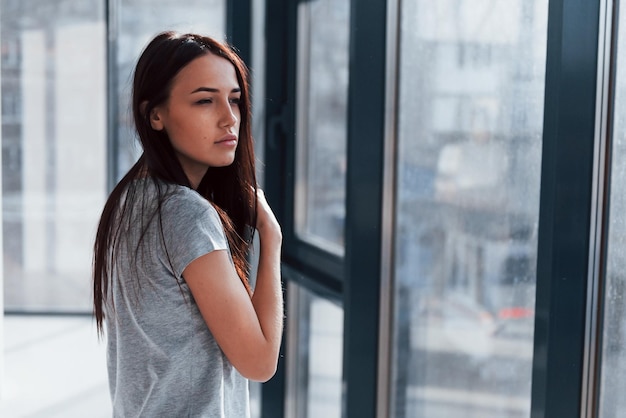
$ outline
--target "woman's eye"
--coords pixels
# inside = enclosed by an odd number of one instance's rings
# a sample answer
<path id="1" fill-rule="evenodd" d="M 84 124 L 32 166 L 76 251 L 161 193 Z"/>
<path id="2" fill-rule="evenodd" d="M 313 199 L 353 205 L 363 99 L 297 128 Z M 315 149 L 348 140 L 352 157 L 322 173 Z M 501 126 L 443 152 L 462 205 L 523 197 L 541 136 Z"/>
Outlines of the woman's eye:
<path id="1" fill-rule="evenodd" d="M 241 98 L 239 97 L 233 97 L 235 98 L 230 98 L 229 100 L 231 104 L 238 104 L 236 105 L 240 104 Z"/>
<path id="2" fill-rule="evenodd" d="M 202 99 L 195 102 L 198 104 L 207 104 L 212 103 L 212 99 Z"/>

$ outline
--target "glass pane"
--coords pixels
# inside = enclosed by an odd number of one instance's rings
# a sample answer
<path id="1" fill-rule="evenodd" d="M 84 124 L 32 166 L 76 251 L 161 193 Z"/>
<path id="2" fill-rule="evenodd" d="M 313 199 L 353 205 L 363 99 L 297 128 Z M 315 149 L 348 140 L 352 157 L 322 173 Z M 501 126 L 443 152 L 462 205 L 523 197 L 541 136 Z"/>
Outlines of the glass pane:
<path id="1" fill-rule="evenodd" d="M 265 70 L 265 10 L 266 4 L 265 0 L 252 0 L 252 54 L 250 68 L 252 104 L 252 112 L 253 116 L 252 125 L 252 132 L 255 142 L 255 155 L 258 161 L 263 163 L 256 165 L 257 171 L 257 178 L 262 188 L 263 186 L 263 179 L 262 168 L 265 162 L 263 150 L 265 144 L 263 133 L 264 130 L 265 110 L 264 104 L 265 96 L 264 86 Z M 262 384 L 257 382 L 250 382 L 250 390 L 251 418 L 261 418 Z M 255 246 L 252 256 L 254 259 L 253 265 L 257 266 L 259 253 L 258 240 L 258 234 L 255 234 Z M 256 272 L 250 276 L 256 278 Z"/>
<path id="2" fill-rule="evenodd" d="M 496 418 L 529 416 L 533 343 L 537 240 L 548 1 L 417 0 L 401 3 L 399 41 L 397 208 L 394 332 L 394 360 L 392 402 L 393 417 L 457 417 Z"/>
<path id="3" fill-rule="evenodd" d="M 257 179 L 263 188 L 264 179 L 263 172 L 263 167 L 265 164 L 265 138 L 264 134 L 265 128 L 265 50 L 266 46 L 265 37 L 265 0 L 252 0 L 252 54 L 250 66 L 250 78 L 252 101 L 252 135 L 254 138 L 254 150 L 257 161 L 263 162 L 256 165 L 257 171 Z"/>
<path id="4" fill-rule="evenodd" d="M 343 308 L 291 282 L 289 286 L 290 316 L 295 322 L 290 322 L 287 335 L 292 337 L 288 342 L 287 355 L 288 391 L 287 416 L 303 418 L 340 418 L 342 409 L 342 388 L 343 324 Z"/>
<path id="5" fill-rule="evenodd" d="M 6 310 L 91 311 L 91 255 L 95 230 L 106 192 L 106 38 L 103 0 L 76 1 L 62 0 L 41 2 L 16 0 L 1 2 L 0 19 L 2 49 L 1 66 L 2 98 L 2 176 L 4 289 Z"/>
<path id="6" fill-rule="evenodd" d="M 600 396 L 600 418 L 610 418 L 620 416 L 626 408 L 626 399 L 623 395 L 626 390 L 626 257 L 624 251 L 626 243 L 626 167 L 626 61 L 626 51 L 624 47 L 626 43 L 626 16 L 621 9 L 618 26 L 618 50 L 615 83 L 615 98 L 612 155 L 609 227 L 608 240 L 608 260 L 606 272 L 605 301 Z"/>
<path id="7" fill-rule="evenodd" d="M 187 0 L 183 6 L 179 0 L 120 0 L 118 17 L 119 21 L 117 37 L 118 41 L 117 52 L 117 65 L 118 125 L 118 168 L 117 177 L 121 178 L 139 156 L 140 148 L 135 138 L 130 102 L 133 70 L 137 60 L 142 50 L 153 36 L 160 32 L 167 30 L 175 30 L 183 32 L 195 32 L 214 37 L 220 40 L 225 40 L 225 0 Z"/>
<path id="8" fill-rule="evenodd" d="M 303 3 L 299 6 L 298 75 L 298 91 L 296 179 L 296 232 L 304 240 L 339 255 L 343 254 L 345 207 L 345 177 L 346 165 L 347 109 L 349 18 L 349 0 L 315 0 Z"/>

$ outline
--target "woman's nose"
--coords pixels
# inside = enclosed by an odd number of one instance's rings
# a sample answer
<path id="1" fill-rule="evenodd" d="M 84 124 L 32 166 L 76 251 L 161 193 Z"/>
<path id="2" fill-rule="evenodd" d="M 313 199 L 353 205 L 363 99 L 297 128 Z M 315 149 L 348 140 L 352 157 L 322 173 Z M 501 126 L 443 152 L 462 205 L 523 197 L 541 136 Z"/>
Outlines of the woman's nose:
<path id="1" fill-rule="evenodd" d="M 229 127 L 235 125 L 238 119 L 237 115 L 234 110 L 232 105 L 229 102 L 228 105 L 224 107 L 223 112 L 222 110 L 221 122 L 223 126 Z"/>

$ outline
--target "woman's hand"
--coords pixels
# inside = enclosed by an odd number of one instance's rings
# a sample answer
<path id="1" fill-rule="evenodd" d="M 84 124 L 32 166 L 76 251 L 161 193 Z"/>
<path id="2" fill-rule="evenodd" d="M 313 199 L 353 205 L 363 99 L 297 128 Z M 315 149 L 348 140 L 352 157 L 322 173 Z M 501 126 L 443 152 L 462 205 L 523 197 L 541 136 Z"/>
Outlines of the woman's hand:
<path id="1" fill-rule="evenodd" d="M 257 189 L 257 217 L 256 228 L 262 240 L 274 239 L 278 242 L 282 242 L 282 234 L 280 226 L 265 197 L 264 193 L 261 189 Z"/>

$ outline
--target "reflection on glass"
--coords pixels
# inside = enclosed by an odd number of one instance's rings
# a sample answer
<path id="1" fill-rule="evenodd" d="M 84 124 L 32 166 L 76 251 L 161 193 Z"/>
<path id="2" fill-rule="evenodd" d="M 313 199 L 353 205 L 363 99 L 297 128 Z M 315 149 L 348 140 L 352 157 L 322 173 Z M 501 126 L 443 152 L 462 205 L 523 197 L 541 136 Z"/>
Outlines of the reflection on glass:
<path id="1" fill-rule="evenodd" d="M 626 408 L 626 399 L 624 395 L 626 388 L 626 258 L 624 251 L 626 247 L 626 160 L 626 66 L 624 62 L 626 39 L 626 16 L 622 11 L 619 15 L 618 51 L 616 71 L 614 125 L 613 129 L 612 148 L 609 233 L 608 238 L 608 259 L 606 273 L 602 359 L 599 409 L 601 418 L 610 418 L 620 416 Z"/>
<path id="2" fill-rule="evenodd" d="M 391 408 L 393 417 L 473 417 L 482 418 L 529 417 L 530 404 L 539 196 L 548 0 L 520 1 L 418 0 L 401 3 L 399 57 L 397 208 L 393 370 Z"/>
<path id="3" fill-rule="evenodd" d="M 2 99 L 2 184 L 5 306 L 6 310 L 90 311 L 91 250 L 97 221 L 106 195 L 106 37 L 104 17 L 104 2 L 97 0 L 84 1 L 54 0 L 43 2 L 15 0 L 1 2 L 0 21 L 2 49 L 1 64 Z"/>
<path id="4" fill-rule="evenodd" d="M 295 321 L 289 324 L 288 336 L 292 336 L 287 348 L 289 380 L 287 384 L 288 388 L 288 406 L 287 416 L 302 418 L 340 418 L 342 409 L 342 392 L 341 388 L 343 344 L 343 309 L 335 304 L 314 294 L 292 282 L 289 284 L 290 320 Z"/>
<path id="5" fill-rule="evenodd" d="M 189 0 L 182 3 L 176 0 L 156 0 L 152 1 L 138 0 L 120 0 L 118 17 L 119 21 L 117 37 L 117 71 L 118 137 L 119 148 L 117 157 L 119 166 L 116 174 L 119 179 L 136 160 L 139 155 L 140 150 L 135 138 L 134 130 L 130 108 L 130 99 L 132 79 L 132 72 L 138 57 L 142 50 L 153 36 L 160 32 L 167 30 L 175 30 L 183 32 L 195 32 L 214 37 L 220 40 L 225 40 L 225 0 Z"/>
<path id="6" fill-rule="evenodd" d="M 296 172 L 296 231 L 301 238 L 336 254 L 343 254 L 345 206 L 345 178 L 346 164 L 348 57 L 349 25 L 349 0 L 315 0 L 299 5 L 298 58 L 298 118 Z"/>

